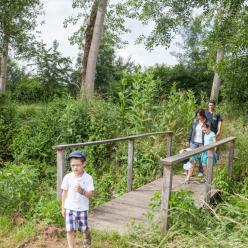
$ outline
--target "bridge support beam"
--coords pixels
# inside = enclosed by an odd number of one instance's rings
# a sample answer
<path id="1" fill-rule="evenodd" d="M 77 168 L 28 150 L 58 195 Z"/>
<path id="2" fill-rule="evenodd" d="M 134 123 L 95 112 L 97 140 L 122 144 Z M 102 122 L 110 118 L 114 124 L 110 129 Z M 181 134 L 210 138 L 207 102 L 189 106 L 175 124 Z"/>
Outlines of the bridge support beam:
<path id="1" fill-rule="evenodd" d="M 57 152 L 57 199 L 60 200 L 61 200 L 62 196 L 61 186 L 64 174 L 65 166 L 66 162 L 64 150 L 62 149 L 58 149 L 56 150 Z"/>
<path id="2" fill-rule="evenodd" d="M 234 141 L 232 141 L 231 143 L 230 141 L 229 149 L 229 153 L 228 166 L 227 170 L 228 172 L 228 176 L 231 177 L 232 177 L 233 172 L 233 168 L 234 152 Z"/>
<path id="3" fill-rule="evenodd" d="M 165 235 L 168 229 L 168 224 L 169 206 L 169 200 L 172 187 L 172 166 L 164 166 L 163 175 L 163 179 L 162 198 L 161 212 L 162 216 L 162 230 Z"/>
<path id="4" fill-rule="evenodd" d="M 134 139 L 130 139 L 129 141 L 128 139 L 128 171 L 127 186 L 127 190 L 128 192 L 132 191 L 133 172 L 133 168 L 134 152 Z"/>
<path id="5" fill-rule="evenodd" d="M 173 173 L 171 164 L 166 166 L 164 166 L 163 173 L 163 177 L 162 196 L 161 212 L 162 216 L 162 230 L 165 235 L 168 229 L 168 224 L 169 204 L 169 200 L 172 187 L 172 175 Z M 167 157 L 170 157 L 172 153 L 172 135 L 168 135 L 167 138 Z"/>
<path id="6" fill-rule="evenodd" d="M 211 189 L 213 174 L 213 162 L 214 150 L 210 149 L 212 150 L 208 150 L 208 161 L 207 168 L 208 166 L 207 174 L 206 189 L 205 193 L 206 193 L 205 197 L 205 201 L 208 205 L 210 203 L 211 193 Z"/>

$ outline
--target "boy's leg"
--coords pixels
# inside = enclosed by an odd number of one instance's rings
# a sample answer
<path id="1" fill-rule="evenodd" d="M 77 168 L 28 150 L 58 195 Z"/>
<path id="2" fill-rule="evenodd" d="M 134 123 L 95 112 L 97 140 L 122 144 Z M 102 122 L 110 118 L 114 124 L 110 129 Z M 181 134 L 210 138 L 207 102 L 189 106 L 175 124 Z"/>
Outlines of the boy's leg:
<path id="1" fill-rule="evenodd" d="M 76 218 L 75 211 L 70 210 L 66 210 L 66 227 L 67 237 L 68 247 L 70 248 L 74 248 L 74 232 L 76 229 Z"/>
<path id="2" fill-rule="evenodd" d="M 67 237 L 68 247 L 70 248 L 74 248 L 74 232 L 67 232 Z"/>
<path id="3" fill-rule="evenodd" d="M 193 176 L 193 174 L 196 163 L 194 160 L 192 163 L 192 167 L 188 172 L 187 178 L 188 177 L 189 178 Z"/>
<path id="4" fill-rule="evenodd" d="M 87 226 L 87 228 L 84 233 L 84 237 L 83 244 L 87 246 L 90 246 L 91 244 L 91 237 L 89 228 Z"/>
<path id="5" fill-rule="evenodd" d="M 89 247 L 91 244 L 91 238 L 89 229 L 88 224 L 88 211 L 81 211 L 79 212 L 78 213 L 78 230 L 82 232 L 83 232 L 83 243 L 84 247 Z"/>

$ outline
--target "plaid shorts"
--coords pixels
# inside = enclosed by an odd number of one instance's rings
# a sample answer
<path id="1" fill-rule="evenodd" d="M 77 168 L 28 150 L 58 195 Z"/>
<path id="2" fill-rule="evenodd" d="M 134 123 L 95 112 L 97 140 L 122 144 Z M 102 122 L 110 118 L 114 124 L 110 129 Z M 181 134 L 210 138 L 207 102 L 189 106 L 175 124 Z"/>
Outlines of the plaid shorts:
<path id="1" fill-rule="evenodd" d="M 65 217 L 66 223 L 66 231 L 69 232 L 76 231 L 85 232 L 88 227 L 88 211 L 80 211 L 68 210 L 67 208 L 66 213 L 66 219 Z"/>

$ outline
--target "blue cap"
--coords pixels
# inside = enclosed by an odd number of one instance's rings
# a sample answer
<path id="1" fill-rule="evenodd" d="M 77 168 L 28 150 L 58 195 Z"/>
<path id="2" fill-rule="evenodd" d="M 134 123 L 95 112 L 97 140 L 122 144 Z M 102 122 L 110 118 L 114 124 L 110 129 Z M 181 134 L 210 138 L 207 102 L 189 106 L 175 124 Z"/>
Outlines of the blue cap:
<path id="1" fill-rule="evenodd" d="M 72 158 L 78 158 L 86 160 L 86 154 L 84 152 L 78 151 L 74 151 L 70 153 L 68 157 L 68 161 L 69 160 Z"/>

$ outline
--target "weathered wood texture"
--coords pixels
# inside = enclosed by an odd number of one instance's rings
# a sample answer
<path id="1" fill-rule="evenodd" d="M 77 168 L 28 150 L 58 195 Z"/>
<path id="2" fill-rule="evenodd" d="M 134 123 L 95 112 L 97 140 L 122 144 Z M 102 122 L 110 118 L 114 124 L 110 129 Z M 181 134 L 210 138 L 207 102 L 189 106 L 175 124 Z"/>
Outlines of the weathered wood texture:
<path id="1" fill-rule="evenodd" d="M 65 162 L 65 157 L 64 150 L 57 150 L 57 198 L 60 199 L 61 199 L 62 194 L 61 187 L 62 182 L 64 174 L 65 166 L 66 160 Z"/>
<path id="2" fill-rule="evenodd" d="M 128 142 L 128 171 L 127 186 L 128 192 L 132 191 L 132 187 L 133 173 L 133 168 L 134 152 L 134 140 L 132 139 L 131 138 Z"/>
<path id="3" fill-rule="evenodd" d="M 168 227 L 168 223 L 169 205 L 169 201 L 170 195 L 172 188 L 172 177 L 173 173 L 172 166 L 171 165 L 165 166 L 164 165 L 163 174 L 162 195 L 162 197 L 161 202 L 162 200 L 161 208 L 162 220 L 163 218 L 162 225 L 162 229 L 165 234 L 166 232 Z M 172 152 L 172 136 L 168 136 L 167 139 L 167 157 L 171 156 Z"/>
<path id="4" fill-rule="evenodd" d="M 235 142 L 233 141 L 237 138 L 235 137 L 229 137 L 214 143 L 210 145 L 203 146 L 199 148 L 193 149 L 192 151 L 188 151 L 181 154 L 179 154 L 166 158 L 162 159 L 161 162 L 164 165 L 173 165 L 182 161 L 193 156 L 194 155 L 210 150 L 214 148 L 230 142 Z"/>
<path id="5" fill-rule="evenodd" d="M 213 172 L 213 156 L 214 152 L 213 150 L 209 150 L 208 153 L 208 161 L 207 168 L 208 166 L 207 175 L 207 180 L 205 186 L 205 190 L 206 190 L 205 192 L 206 196 L 205 194 L 205 199 L 206 203 L 210 203 L 210 196 L 212 184 Z"/>
<path id="6" fill-rule="evenodd" d="M 106 144 L 125 141 L 128 141 L 128 171 L 127 186 L 128 192 L 132 190 L 133 167 L 134 153 L 134 143 L 135 139 L 145 138 L 146 137 L 160 135 L 169 135 L 167 143 L 168 144 L 167 153 L 168 154 L 170 154 L 172 147 L 172 142 L 173 132 L 171 131 L 166 131 L 164 132 L 157 132 L 147 133 L 116 138 L 112 139 L 97 141 L 87 142 L 83 143 L 71 144 L 57 145 L 53 147 L 57 152 L 57 198 L 61 200 L 61 192 L 60 188 L 64 173 L 65 163 L 65 156 L 64 151 L 66 148 L 79 147 L 84 147 L 94 145 Z"/>
<path id="7" fill-rule="evenodd" d="M 162 222 L 162 229 L 164 233 L 166 233 L 168 225 L 169 204 L 170 192 L 171 194 L 172 186 L 172 166 L 164 166 L 163 175 L 163 180 L 162 193 L 162 197 L 161 212 L 163 221 Z"/>
<path id="8" fill-rule="evenodd" d="M 232 142 L 230 142 L 229 150 L 229 154 L 228 167 L 228 173 L 229 177 L 232 177 L 233 166 L 234 154 L 234 141 Z"/>
<path id="9" fill-rule="evenodd" d="M 94 209 L 92 211 L 89 218 L 89 225 L 94 228 L 99 230 L 110 231 L 115 231 L 121 234 L 127 233 L 128 229 L 128 224 L 133 221 L 141 221 L 145 223 L 148 221 L 145 215 L 149 208 L 149 204 L 151 198 L 155 192 L 161 191 L 163 181 L 162 177 L 138 189 L 125 194 L 120 197 L 116 198 L 111 201 L 106 203 L 101 206 Z M 193 197 L 196 206 L 200 208 L 203 205 L 205 193 L 205 185 L 200 183 L 197 179 L 193 179 L 191 183 L 187 185 L 183 184 L 185 176 L 181 175 L 174 175 L 173 178 L 172 191 L 176 191 L 182 189 L 187 189 L 193 192 Z"/>
<path id="10" fill-rule="evenodd" d="M 172 136 L 174 132 L 170 131 L 166 131 L 164 132 L 157 132 L 147 133 L 122 137 L 112 139 L 97 141 L 88 142 L 72 144 L 68 144 L 56 145 L 52 148 L 55 149 L 61 149 L 77 147 L 84 147 L 92 145 L 106 144 L 118 142 L 123 141 L 127 141 L 131 139 L 135 139 L 142 138 L 150 136 L 163 135 L 168 135 Z"/>

